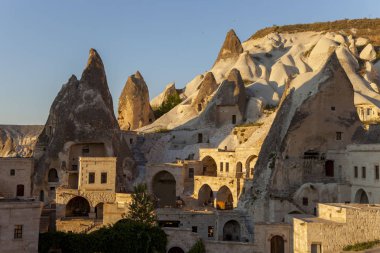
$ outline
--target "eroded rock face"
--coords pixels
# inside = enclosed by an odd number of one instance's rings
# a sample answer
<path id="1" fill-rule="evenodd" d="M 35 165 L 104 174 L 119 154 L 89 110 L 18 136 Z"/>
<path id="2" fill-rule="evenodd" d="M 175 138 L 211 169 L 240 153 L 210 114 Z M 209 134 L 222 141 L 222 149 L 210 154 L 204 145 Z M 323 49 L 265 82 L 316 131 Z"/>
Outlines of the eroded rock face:
<path id="1" fill-rule="evenodd" d="M 372 61 L 376 59 L 376 51 L 373 46 L 372 44 L 368 44 L 361 52 L 360 55 L 359 55 L 362 60 Z"/>
<path id="2" fill-rule="evenodd" d="M 206 106 L 208 102 L 208 98 L 214 93 L 218 86 L 218 85 L 212 72 L 208 72 L 205 76 L 201 83 L 199 84 L 198 89 L 199 90 L 196 96 L 192 101 L 192 106 L 198 111 L 202 111 Z"/>
<path id="3" fill-rule="evenodd" d="M 217 105 L 222 106 L 238 105 L 241 114 L 243 115 L 245 114 L 246 100 L 246 93 L 245 86 L 239 71 L 235 69 L 232 69 L 227 79 L 223 81 L 216 95 L 217 101 Z"/>
<path id="4" fill-rule="evenodd" d="M 134 75 L 131 75 L 128 79 L 122 92 L 119 99 L 118 117 L 119 125 L 122 130 L 133 130 L 142 127 L 151 123 L 154 121 L 154 116 L 149 101 L 149 93 L 148 88 L 141 74 L 137 71 Z"/>
<path id="5" fill-rule="evenodd" d="M 36 143 L 38 135 L 39 135 L 43 128 L 43 126 L 33 125 L 28 126 L 12 125 L 0 125 L 0 157 L 31 157 L 33 153 L 34 147 Z"/>
<path id="6" fill-rule="evenodd" d="M 96 156 L 117 156 L 117 181 L 119 187 L 124 187 L 123 177 L 125 174 L 122 164 L 125 159 L 130 156 L 130 152 L 123 140 L 121 136 L 119 126 L 114 113 L 112 99 L 108 86 L 104 67 L 101 59 L 97 51 L 91 48 L 87 65 L 79 81 L 74 75 L 69 79 L 68 83 L 63 86 L 52 104 L 47 121 L 42 132 L 39 136 L 37 142 L 34 156 L 36 160 L 36 168 L 34 178 L 34 193 L 38 196 L 40 190 L 48 190 L 46 179 L 49 168 L 56 168 L 60 177 L 60 183 L 66 184 L 67 180 L 65 170 L 71 170 L 68 165 L 73 162 L 71 151 L 74 145 L 84 144 L 101 146 L 104 151 L 93 154 Z"/>
<path id="7" fill-rule="evenodd" d="M 214 66 L 218 61 L 229 58 L 237 57 L 243 52 L 243 48 L 240 40 L 233 29 L 231 29 L 227 34 L 224 42 L 216 60 Z"/>
<path id="8" fill-rule="evenodd" d="M 151 100 L 150 103 L 150 104 L 152 108 L 156 108 L 160 107 L 163 103 L 168 101 L 168 99 L 172 96 L 179 95 L 176 89 L 174 81 L 173 83 L 169 83 L 165 88 L 163 92 L 156 97 Z"/>

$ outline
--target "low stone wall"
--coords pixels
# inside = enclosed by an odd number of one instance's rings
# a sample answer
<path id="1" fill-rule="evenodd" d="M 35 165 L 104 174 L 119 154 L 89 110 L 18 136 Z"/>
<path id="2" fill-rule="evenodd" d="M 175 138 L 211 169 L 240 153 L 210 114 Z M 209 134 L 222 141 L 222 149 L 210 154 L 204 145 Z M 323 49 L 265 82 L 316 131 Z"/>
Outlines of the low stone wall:
<path id="1" fill-rule="evenodd" d="M 68 232 L 79 233 L 84 231 L 94 224 L 94 221 L 90 219 L 70 219 L 68 220 L 58 220 L 56 221 L 56 225 L 57 231 Z"/>
<path id="2" fill-rule="evenodd" d="M 234 242 L 216 241 L 204 241 L 205 246 L 206 250 L 207 253 L 238 253 L 256 253 L 257 251 L 255 250 L 256 248 L 255 244 L 247 243 Z"/>

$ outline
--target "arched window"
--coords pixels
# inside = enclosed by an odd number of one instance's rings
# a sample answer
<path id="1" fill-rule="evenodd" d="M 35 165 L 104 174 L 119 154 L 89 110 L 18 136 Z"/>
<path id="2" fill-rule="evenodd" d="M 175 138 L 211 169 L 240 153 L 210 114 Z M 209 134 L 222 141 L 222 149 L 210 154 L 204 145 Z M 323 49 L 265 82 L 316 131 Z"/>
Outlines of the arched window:
<path id="1" fill-rule="evenodd" d="M 283 253 L 285 252 L 284 241 L 283 237 L 276 235 L 271 238 L 271 253 Z"/>
<path id="2" fill-rule="evenodd" d="M 213 192 L 211 188 L 208 184 L 204 184 L 200 189 L 198 195 L 198 200 L 199 206 L 214 206 L 214 199 Z"/>
<path id="3" fill-rule="evenodd" d="M 232 193 L 228 187 L 227 186 L 223 186 L 218 190 L 217 195 L 217 208 L 223 210 L 229 210 L 233 209 L 233 198 Z"/>
<path id="4" fill-rule="evenodd" d="M 355 201 L 356 203 L 367 204 L 369 203 L 368 195 L 367 194 L 363 189 L 359 189 L 356 194 L 355 197 Z"/>
<path id="5" fill-rule="evenodd" d="M 240 241 L 240 225 L 237 221 L 233 220 L 229 220 L 231 221 L 226 222 L 223 228 L 223 241 Z"/>
<path id="6" fill-rule="evenodd" d="M 53 168 L 49 170 L 48 175 L 48 182 L 57 182 L 59 181 L 58 174 L 56 169 Z"/>
<path id="7" fill-rule="evenodd" d="M 20 184 L 18 186 L 17 184 L 17 189 L 16 193 L 17 195 L 15 196 L 19 197 L 24 196 L 24 185 Z"/>
<path id="8" fill-rule="evenodd" d="M 152 186 L 153 192 L 157 200 L 158 207 L 164 207 L 169 206 L 174 207 L 176 203 L 176 181 L 173 175 L 170 173 L 166 171 L 161 171 L 156 174 L 153 178 L 152 182 Z"/>
<path id="9" fill-rule="evenodd" d="M 217 176 L 217 166 L 215 161 L 212 157 L 208 156 L 207 156 L 202 159 L 203 171 L 203 175 L 210 176 Z"/>
<path id="10" fill-rule="evenodd" d="M 73 198 L 67 203 L 66 208 L 66 217 L 75 217 L 73 216 L 80 217 L 86 217 L 90 211 L 90 205 L 88 201 L 85 198 L 78 196 Z"/>

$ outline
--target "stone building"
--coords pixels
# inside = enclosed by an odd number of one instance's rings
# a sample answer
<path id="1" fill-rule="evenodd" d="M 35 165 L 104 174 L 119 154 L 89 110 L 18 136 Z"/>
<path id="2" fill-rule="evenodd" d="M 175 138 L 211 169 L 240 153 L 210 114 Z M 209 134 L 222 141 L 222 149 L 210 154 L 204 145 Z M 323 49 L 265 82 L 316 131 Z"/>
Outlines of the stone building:
<path id="1" fill-rule="evenodd" d="M 358 115 L 360 119 L 363 123 L 372 123 L 379 122 L 380 120 L 380 112 L 378 109 L 378 107 L 371 103 L 363 103 L 361 104 L 357 104 L 356 107 Z"/>
<path id="2" fill-rule="evenodd" d="M 0 158 L 0 196 L 7 198 L 31 198 L 31 178 L 33 173 L 34 167 L 34 163 L 33 158 Z"/>
<path id="3" fill-rule="evenodd" d="M 2 253 L 10 253 L 19 252 L 38 253 L 38 243 L 40 220 L 42 206 L 42 202 L 31 200 L 9 199 L 0 199 L 0 248 Z"/>

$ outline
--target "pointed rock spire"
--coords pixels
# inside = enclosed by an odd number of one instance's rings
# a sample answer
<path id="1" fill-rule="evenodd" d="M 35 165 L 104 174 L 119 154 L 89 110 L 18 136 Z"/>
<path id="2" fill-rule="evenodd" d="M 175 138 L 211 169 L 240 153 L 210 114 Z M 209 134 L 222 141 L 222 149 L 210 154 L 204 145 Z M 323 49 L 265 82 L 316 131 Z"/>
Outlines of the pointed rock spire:
<path id="1" fill-rule="evenodd" d="M 138 70 L 134 75 L 130 75 L 119 98 L 118 119 L 119 125 L 122 130 L 131 130 L 139 128 L 149 124 L 154 121 L 154 116 L 149 101 L 149 91 L 144 79 Z"/>
<path id="2" fill-rule="evenodd" d="M 224 42 L 216 60 L 214 64 L 214 65 L 220 60 L 229 58 L 236 57 L 243 52 L 243 48 L 240 40 L 233 29 L 231 29 L 227 34 Z"/>
<path id="3" fill-rule="evenodd" d="M 202 111 L 207 105 L 209 96 L 217 89 L 218 85 L 212 72 L 208 72 L 203 79 L 198 87 L 198 93 L 196 97 L 192 100 L 192 106 L 198 111 Z"/>

